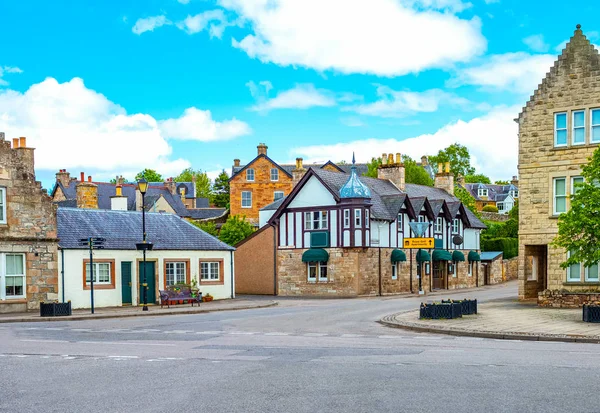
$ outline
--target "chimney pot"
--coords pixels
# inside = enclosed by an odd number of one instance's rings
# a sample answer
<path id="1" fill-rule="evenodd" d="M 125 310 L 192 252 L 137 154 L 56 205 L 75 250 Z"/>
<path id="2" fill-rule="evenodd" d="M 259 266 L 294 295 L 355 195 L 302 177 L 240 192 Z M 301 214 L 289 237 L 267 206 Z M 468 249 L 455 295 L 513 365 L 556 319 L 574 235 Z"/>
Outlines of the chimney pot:
<path id="1" fill-rule="evenodd" d="M 382 165 L 386 165 L 387 163 L 387 155 L 388 154 L 384 153 L 382 155 L 381 161 L 382 159 Z"/>
<path id="2" fill-rule="evenodd" d="M 388 162 L 386 162 L 390 165 L 393 165 L 394 163 L 394 158 L 392 153 L 391 153 L 389 154 L 388 155 Z"/>
<path id="3" fill-rule="evenodd" d="M 450 173 L 450 164 L 451 163 L 447 162 L 445 164 L 445 171 L 446 173 Z"/>
<path id="4" fill-rule="evenodd" d="M 26 146 L 26 137 L 20 137 L 19 140 L 19 147 L 21 148 L 25 148 Z"/>
<path id="5" fill-rule="evenodd" d="M 234 165 L 235 167 L 239 167 L 240 165 L 240 159 L 234 159 Z"/>
<path id="6" fill-rule="evenodd" d="M 116 196 L 122 196 L 122 188 L 121 184 L 117 184 L 116 187 Z"/>
<path id="7" fill-rule="evenodd" d="M 85 181 L 85 176 L 84 172 L 80 172 L 80 181 L 83 182 Z"/>
<path id="8" fill-rule="evenodd" d="M 19 146 L 19 139 L 17 138 L 13 138 L 13 148 L 18 148 Z"/>
<path id="9" fill-rule="evenodd" d="M 401 164 L 402 163 L 401 160 L 401 153 L 396 153 L 396 162 L 397 164 Z"/>
<path id="10" fill-rule="evenodd" d="M 438 163 L 438 173 L 441 174 L 443 170 L 442 163 Z"/>
<path id="11" fill-rule="evenodd" d="M 88 182 L 92 182 L 92 176 L 88 176 Z"/>

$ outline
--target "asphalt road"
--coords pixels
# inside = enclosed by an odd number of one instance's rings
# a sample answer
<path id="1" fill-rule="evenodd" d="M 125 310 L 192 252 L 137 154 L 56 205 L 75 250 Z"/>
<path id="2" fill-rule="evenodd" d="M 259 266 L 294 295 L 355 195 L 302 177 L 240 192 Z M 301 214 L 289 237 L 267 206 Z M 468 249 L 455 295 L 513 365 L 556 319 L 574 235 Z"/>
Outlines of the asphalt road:
<path id="1" fill-rule="evenodd" d="M 592 344 L 508 341 L 420 334 L 384 327 L 374 322 L 386 314 L 418 307 L 419 298 L 371 298 L 344 300 L 281 300 L 279 307 L 194 315 L 0 325 L 0 411 L 15 412 L 332 412 L 600 412 L 600 399 L 597 395 L 600 372 L 600 346 Z M 516 283 L 467 294 L 482 300 L 516 296 Z M 465 297 L 464 291 L 454 297 Z"/>

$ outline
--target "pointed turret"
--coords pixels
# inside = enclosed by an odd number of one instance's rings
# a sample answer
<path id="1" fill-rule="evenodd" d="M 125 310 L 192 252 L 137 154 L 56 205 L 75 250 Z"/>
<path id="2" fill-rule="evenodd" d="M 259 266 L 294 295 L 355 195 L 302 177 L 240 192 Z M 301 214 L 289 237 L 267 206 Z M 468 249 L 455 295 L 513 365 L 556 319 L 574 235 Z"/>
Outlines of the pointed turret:
<path id="1" fill-rule="evenodd" d="M 371 198 L 371 193 L 368 187 L 361 182 L 356 172 L 355 157 L 353 152 L 351 173 L 349 178 L 345 184 L 340 190 L 340 197 L 348 199 L 349 198 Z"/>

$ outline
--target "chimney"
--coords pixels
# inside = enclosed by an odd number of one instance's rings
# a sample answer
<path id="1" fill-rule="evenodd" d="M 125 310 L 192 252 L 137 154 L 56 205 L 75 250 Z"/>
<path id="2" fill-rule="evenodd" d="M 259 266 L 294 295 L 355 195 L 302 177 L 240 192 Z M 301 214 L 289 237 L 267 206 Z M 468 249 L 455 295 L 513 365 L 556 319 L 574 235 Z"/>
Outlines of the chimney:
<path id="1" fill-rule="evenodd" d="M 19 139 L 17 138 L 13 138 L 13 149 L 19 148 Z"/>
<path id="2" fill-rule="evenodd" d="M 428 164 L 428 157 L 426 156 L 422 156 L 421 159 L 421 166 L 427 166 Z"/>
<path id="3" fill-rule="evenodd" d="M 393 153 L 385 154 L 385 152 L 382 156 L 382 163 L 379 167 L 377 172 L 378 176 L 377 175 L 378 179 L 388 180 L 394 184 L 397 188 L 403 191 L 405 190 L 405 168 L 401 161 L 401 154 L 396 152 L 396 162 L 394 161 L 394 157 Z"/>
<path id="4" fill-rule="evenodd" d="M 83 182 L 85 181 L 85 174 L 84 172 L 80 172 L 80 181 Z"/>
<path id="5" fill-rule="evenodd" d="M 240 165 L 240 159 L 234 159 L 234 167 L 239 167 Z"/>
<path id="6" fill-rule="evenodd" d="M 92 183 L 92 176 L 88 176 L 88 182 L 91 183 Z"/>
<path id="7" fill-rule="evenodd" d="M 70 173 L 65 170 L 67 169 L 62 169 L 57 173 L 56 174 L 56 183 L 60 182 L 65 187 L 69 186 L 70 180 Z"/>
<path id="8" fill-rule="evenodd" d="M 173 179 L 172 177 L 170 178 L 168 178 L 164 183 L 165 187 L 167 188 L 172 195 L 176 195 L 177 192 L 176 183 Z"/>
<path id="9" fill-rule="evenodd" d="M 267 147 L 265 143 L 261 143 L 257 146 L 258 154 L 259 155 L 267 155 L 268 145 Z"/>
<path id="10" fill-rule="evenodd" d="M 20 137 L 19 140 L 19 147 L 22 148 L 26 148 L 26 137 Z"/>
<path id="11" fill-rule="evenodd" d="M 90 179 L 87 183 L 82 179 L 82 181 L 76 185 L 76 194 L 77 208 L 88 209 L 98 209 L 98 187 L 91 182 L 91 176 Z M 82 178 L 84 178 L 83 173 L 82 174 Z"/>
<path id="12" fill-rule="evenodd" d="M 180 188 L 180 195 L 182 203 L 186 204 L 185 203 L 185 196 L 186 198 L 185 192 L 185 188 Z"/>
<path id="13" fill-rule="evenodd" d="M 292 170 L 293 182 L 293 186 L 295 186 L 302 178 L 306 173 L 307 171 L 303 166 L 303 158 L 296 158 L 296 166 L 294 170 Z"/>
<path id="14" fill-rule="evenodd" d="M 442 189 L 449 193 L 450 195 L 454 195 L 454 175 L 450 171 L 450 163 L 446 162 L 444 166 L 441 162 L 438 165 L 438 172 L 435 176 L 435 180 L 434 185 L 437 188 Z"/>
<path id="15" fill-rule="evenodd" d="M 27 148 L 25 136 L 18 138 L 13 138 L 13 147 L 16 151 L 21 166 L 21 170 L 22 176 L 26 176 L 30 179 L 35 180 L 34 157 L 34 148 Z"/>
<path id="16" fill-rule="evenodd" d="M 115 195 L 110 197 L 111 201 L 111 210 L 126 211 L 127 211 L 127 197 L 123 196 L 122 193 L 122 185 L 118 182 L 115 188 Z"/>
<path id="17" fill-rule="evenodd" d="M 518 187 L 518 185 L 519 181 L 517 176 L 513 176 L 511 181 L 512 182 L 510 183 L 516 187 Z"/>

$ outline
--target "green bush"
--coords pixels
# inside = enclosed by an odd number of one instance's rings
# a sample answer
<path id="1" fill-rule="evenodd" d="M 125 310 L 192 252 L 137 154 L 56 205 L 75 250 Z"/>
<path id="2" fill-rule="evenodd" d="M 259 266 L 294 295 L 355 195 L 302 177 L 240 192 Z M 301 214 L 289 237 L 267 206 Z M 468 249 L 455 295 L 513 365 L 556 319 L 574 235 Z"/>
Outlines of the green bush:
<path id="1" fill-rule="evenodd" d="M 224 242 L 232 246 L 243 240 L 249 236 L 254 232 L 254 227 L 243 217 L 241 218 L 237 216 L 230 216 L 226 222 L 221 228 L 219 239 Z"/>
<path id="2" fill-rule="evenodd" d="M 218 238 L 219 232 L 214 222 L 210 221 L 206 222 L 202 222 L 190 221 L 192 224 L 209 234 Z"/>
<path id="3" fill-rule="evenodd" d="M 518 238 L 492 238 L 490 239 L 481 239 L 481 247 L 482 251 L 503 251 L 503 259 L 509 259 L 518 256 Z"/>
<path id="4" fill-rule="evenodd" d="M 485 205 L 482 210 L 483 212 L 487 212 L 498 213 L 498 209 L 496 206 L 492 205 Z"/>

